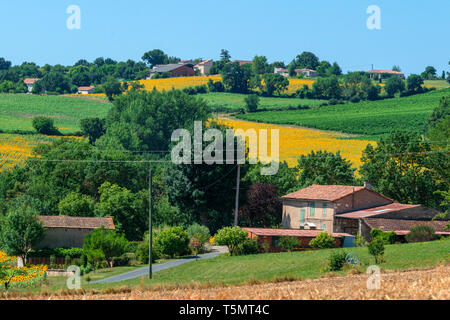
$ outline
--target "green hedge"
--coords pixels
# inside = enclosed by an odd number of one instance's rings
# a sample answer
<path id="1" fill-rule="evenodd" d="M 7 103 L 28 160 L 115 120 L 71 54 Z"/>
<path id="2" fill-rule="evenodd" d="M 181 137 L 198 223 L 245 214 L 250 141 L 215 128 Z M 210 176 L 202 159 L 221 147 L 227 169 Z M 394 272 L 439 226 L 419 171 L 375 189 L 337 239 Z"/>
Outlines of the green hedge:
<path id="1" fill-rule="evenodd" d="M 83 254 L 83 249 L 79 248 L 69 248 L 71 249 L 63 248 L 56 248 L 54 249 L 49 249 L 33 250 L 28 253 L 28 257 L 48 257 L 52 256 L 59 257 L 64 257 L 68 256 L 71 258 L 78 258 L 82 256 Z"/>

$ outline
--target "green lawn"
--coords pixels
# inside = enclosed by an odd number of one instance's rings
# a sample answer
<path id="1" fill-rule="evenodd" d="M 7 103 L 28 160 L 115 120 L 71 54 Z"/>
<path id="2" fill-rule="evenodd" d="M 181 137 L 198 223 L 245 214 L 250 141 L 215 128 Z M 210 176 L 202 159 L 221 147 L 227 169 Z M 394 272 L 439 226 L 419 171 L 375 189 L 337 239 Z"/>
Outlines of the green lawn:
<path id="1" fill-rule="evenodd" d="M 227 111 L 231 112 L 236 111 L 241 108 L 245 108 L 245 102 L 244 100 L 247 95 L 243 94 L 225 93 L 209 93 L 203 94 L 196 95 L 206 100 L 208 104 L 212 107 L 214 111 Z M 277 109 L 281 108 L 286 109 L 290 107 L 298 107 L 299 105 L 306 106 L 304 105 L 311 106 L 319 105 L 326 101 L 324 100 L 302 99 L 296 98 L 264 97 L 260 97 L 260 108 L 271 109 Z"/>
<path id="2" fill-rule="evenodd" d="M 105 117 L 111 106 L 109 103 L 100 99 L 94 100 L 82 98 L 66 96 L 45 96 L 18 94 L 0 94 L 0 130 L 5 132 L 24 131 L 35 131 L 32 127 L 32 118 L 38 116 L 45 116 L 53 118 L 56 126 L 63 133 L 73 133 L 80 130 L 79 125 L 79 121 L 84 118 L 91 117 Z"/>
<path id="3" fill-rule="evenodd" d="M 442 89 L 448 88 L 450 87 L 450 83 L 446 80 L 425 80 L 424 83 L 427 86 L 432 86 L 437 87 L 435 88 L 439 90 Z"/>
<path id="4" fill-rule="evenodd" d="M 236 117 L 245 120 L 278 124 L 283 124 L 296 125 L 320 129 L 338 131 L 347 133 L 371 135 L 376 138 L 387 134 L 393 130 L 407 130 L 421 133 L 425 131 L 427 120 L 432 112 L 439 104 L 440 97 L 450 95 L 450 89 L 444 89 L 407 97 L 388 99 L 377 101 L 365 101 L 358 103 L 352 103 L 341 105 L 327 106 L 305 110 L 272 111 L 251 113 L 239 115 Z"/>

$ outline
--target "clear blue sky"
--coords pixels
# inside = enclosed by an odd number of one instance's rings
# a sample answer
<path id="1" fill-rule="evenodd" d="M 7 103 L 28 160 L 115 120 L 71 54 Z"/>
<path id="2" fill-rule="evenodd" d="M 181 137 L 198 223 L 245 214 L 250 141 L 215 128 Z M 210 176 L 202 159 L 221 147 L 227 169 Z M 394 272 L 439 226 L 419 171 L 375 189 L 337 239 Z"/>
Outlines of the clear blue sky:
<path id="1" fill-rule="evenodd" d="M 421 73 L 427 65 L 433 65 L 441 75 L 443 69 L 449 72 L 450 48 L 450 0 L 369 0 L 203 0 L 178 1 L 170 0 L 53 0 L 17 0 L 3 2 L 0 11 L 0 55 L 16 64 L 26 61 L 33 61 L 39 64 L 72 64 L 80 58 L 92 60 L 100 56 L 121 60 L 133 59 L 139 60 L 144 52 L 156 48 L 183 59 L 193 58 L 218 59 L 221 48 L 229 49 L 233 59 L 251 59 L 256 55 L 266 55 L 270 61 L 282 60 L 288 63 L 301 51 L 312 51 L 322 59 L 338 62 L 345 71 L 367 69 L 373 64 L 376 69 L 389 69 L 398 64 L 405 73 Z M 66 28 L 67 7 L 74 4 L 81 8 L 81 30 L 70 30 Z M 369 5 L 378 5 L 381 10 L 381 30 L 370 30 L 365 26 L 368 15 L 365 11 Z"/>

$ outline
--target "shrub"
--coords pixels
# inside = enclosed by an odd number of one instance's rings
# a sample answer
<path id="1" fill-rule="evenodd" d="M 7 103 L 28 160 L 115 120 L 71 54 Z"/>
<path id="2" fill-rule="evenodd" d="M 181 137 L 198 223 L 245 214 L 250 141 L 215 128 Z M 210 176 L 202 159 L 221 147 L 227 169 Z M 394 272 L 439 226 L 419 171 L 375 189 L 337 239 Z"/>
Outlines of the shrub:
<path id="1" fill-rule="evenodd" d="M 367 242 L 364 238 L 364 236 L 363 238 L 359 232 L 358 232 L 355 238 L 355 246 L 358 247 L 363 247 L 367 246 Z"/>
<path id="2" fill-rule="evenodd" d="M 353 103 L 357 103 L 360 102 L 361 98 L 360 100 L 360 97 L 359 97 L 355 95 L 356 96 L 353 96 L 348 100 Z"/>
<path id="3" fill-rule="evenodd" d="M 244 230 L 239 227 L 227 227 L 220 229 L 217 233 L 214 238 L 215 242 L 219 245 L 226 245 L 230 251 L 230 255 L 233 256 L 235 253 L 238 245 L 242 243 L 247 239 L 248 233 Z"/>
<path id="4" fill-rule="evenodd" d="M 384 251 L 384 241 L 379 237 L 375 237 L 368 245 L 369 254 L 373 256 L 375 260 L 375 264 L 380 263 L 383 261 Z"/>
<path id="5" fill-rule="evenodd" d="M 438 238 L 433 227 L 425 225 L 419 225 L 411 228 L 409 233 L 406 237 L 407 242 L 411 243 L 412 242 L 423 242 L 436 240 Z"/>
<path id="6" fill-rule="evenodd" d="M 329 270 L 332 271 L 338 271 L 342 269 L 346 262 L 346 255 L 347 255 L 345 251 L 340 250 L 338 251 L 333 251 L 330 256 L 329 259 Z"/>
<path id="7" fill-rule="evenodd" d="M 156 237 L 155 242 L 155 246 L 162 255 L 166 255 L 171 257 L 185 255 L 189 250 L 189 237 L 186 231 L 184 231 L 182 227 L 169 227 L 159 233 Z"/>
<path id="8" fill-rule="evenodd" d="M 194 224 L 188 227 L 187 230 L 188 235 L 190 239 L 194 238 L 199 242 L 202 244 L 206 243 L 209 239 L 210 237 L 210 233 L 208 227 L 200 225 L 196 223 L 194 223 Z"/>
<path id="9" fill-rule="evenodd" d="M 297 248 L 301 246 L 301 244 L 297 237 L 282 236 L 279 242 L 280 247 L 285 250 L 289 252 L 293 251 L 296 247 Z"/>
<path id="10" fill-rule="evenodd" d="M 252 239 L 246 238 L 242 243 L 238 244 L 235 251 L 236 255 L 245 255 L 258 254 L 259 252 L 259 247 L 258 243 L 256 239 Z"/>
<path id="11" fill-rule="evenodd" d="M 329 234 L 325 232 L 321 232 L 308 244 L 313 248 L 323 249 L 328 248 L 334 248 L 336 243 L 335 244 L 335 239 Z"/>
<path id="12" fill-rule="evenodd" d="M 33 128 L 39 133 L 49 135 L 60 135 L 60 132 L 55 128 L 53 119 L 47 117 L 39 116 L 33 118 L 32 123 Z"/>
<path id="13" fill-rule="evenodd" d="M 246 110 L 249 112 L 254 112 L 257 110 L 259 103 L 259 97 L 255 94 L 249 94 L 251 95 L 247 95 L 245 99 L 246 106 Z"/>
<path id="14" fill-rule="evenodd" d="M 396 236 L 395 232 L 391 231 L 392 232 L 383 232 L 382 230 L 376 229 L 372 229 L 370 232 L 371 238 L 374 239 L 378 237 L 382 239 L 385 245 L 386 244 L 394 244 L 396 240 Z"/>
<path id="15" fill-rule="evenodd" d="M 138 243 L 137 247 L 135 251 L 136 258 L 139 262 L 143 264 L 147 264 L 149 261 L 149 235 L 147 232 L 144 238 L 144 241 Z M 152 263 L 154 263 L 160 256 L 159 252 L 156 249 L 154 244 L 155 242 L 156 235 L 157 234 L 153 233 L 153 242 L 152 259 Z"/>
<path id="16" fill-rule="evenodd" d="M 116 267 L 120 266 L 124 266 L 129 265 L 130 259 L 130 258 L 128 255 L 124 254 L 118 257 L 113 257 L 111 261 L 113 266 Z"/>

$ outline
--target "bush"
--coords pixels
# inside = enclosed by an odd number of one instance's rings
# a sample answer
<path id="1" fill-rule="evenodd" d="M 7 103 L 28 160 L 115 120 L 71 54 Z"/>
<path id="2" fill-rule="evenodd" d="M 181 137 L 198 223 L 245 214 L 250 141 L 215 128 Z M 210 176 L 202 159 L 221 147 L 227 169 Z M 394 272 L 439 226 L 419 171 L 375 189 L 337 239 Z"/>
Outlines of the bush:
<path id="1" fill-rule="evenodd" d="M 251 239 L 247 238 L 241 243 L 237 245 L 235 253 L 237 255 L 245 255 L 258 254 L 259 252 L 259 247 L 258 243 L 256 239 Z"/>
<path id="2" fill-rule="evenodd" d="M 227 227 L 220 229 L 217 233 L 214 238 L 215 243 L 219 245 L 226 245 L 230 251 L 230 255 L 233 256 L 236 252 L 238 245 L 242 243 L 247 239 L 248 233 L 244 230 L 239 227 Z"/>
<path id="3" fill-rule="evenodd" d="M 395 232 L 391 231 L 392 232 L 383 232 L 382 230 L 376 229 L 372 229 L 370 232 L 371 238 L 374 239 L 378 237 L 382 239 L 385 245 L 386 244 L 394 244 L 396 240 L 396 236 Z"/>
<path id="4" fill-rule="evenodd" d="M 336 251 L 332 252 L 329 258 L 329 270 L 332 271 L 338 271 L 342 269 L 346 262 L 346 252 L 344 251 L 338 250 L 340 251 Z"/>
<path id="5" fill-rule="evenodd" d="M 196 240 L 202 244 L 206 243 L 210 238 L 210 233 L 208 227 L 200 225 L 196 223 L 194 223 L 194 224 L 188 227 L 187 230 L 188 235 L 190 239 L 195 238 Z"/>
<path id="6" fill-rule="evenodd" d="M 331 235 L 326 232 L 321 232 L 308 244 L 313 248 L 323 249 L 330 248 L 334 248 L 336 243 L 335 244 L 335 239 Z"/>
<path id="7" fill-rule="evenodd" d="M 138 243 L 135 253 L 136 258 L 139 262 L 143 264 L 147 264 L 149 261 L 149 235 L 147 232 L 144 238 L 144 241 Z M 154 243 L 155 243 L 156 233 L 153 233 L 153 242 L 152 259 L 152 263 L 154 263 L 160 256 L 159 252 L 156 249 Z"/>
<path id="8" fill-rule="evenodd" d="M 64 257 L 68 256 L 71 258 L 78 258 L 82 257 L 83 253 L 83 249 L 79 248 L 72 248 L 68 249 L 64 248 L 57 248 L 51 249 L 45 248 L 47 249 L 36 250 L 32 250 L 28 253 L 28 257 L 48 257 L 52 256 L 57 257 Z"/>
<path id="9" fill-rule="evenodd" d="M 368 245 L 369 254 L 373 256 L 375 260 L 375 264 L 381 263 L 383 261 L 384 251 L 384 241 L 379 237 L 375 237 Z"/>
<path id="10" fill-rule="evenodd" d="M 281 248 L 289 252 L 293 251 L 295 248 L 299 248 L 301 246 L 301 242 L 295 237 L 284 236 L 282 237 L 281 238 L 279 244 Z"/>
<path id="11" fill-rule="evenodd" d="M 60 132 L 55 128 L 53 119 L 48 118 L 48 117 L 39 116 L 33 118 L 32 123 L 33 128 L 39 133 L 49 135 L 60 135 Z"/>
<path id="12" fill-rule="evenodd" d="M 355 95 L 356 96 L 353 96 L 348 100 L 353 103 L 357 103 L 361 101 L 360 97 Z"/>
<path id="13" fill-rule="evenodd" d="M 160 253 L 164 255 L 172 257 L 177 256 L 181 256 L 189 252 L 189 237 L 186 231 L 184 231 L 182 227 L 169 227 L 159 233 L 156 237 L 155 242 L 155 246 Z"/>
<path id="14" fill-rule="evenodd" d="M 417 225 L 419 226 L 415 226 L 410 229 L 410 233 L 406 235 L 406 239 L 408 243 L 417 242 L 423 242 L 436 240 L 438 238 L 433 227 L 425 225 Z"/>
<path id="15" fill-rule="evenodd" d="M 249 112 L 254 112 L 257 110 L 259 103 L 259 97 L 255 94 L 250 94 L 245 97 L 246 109 Z"/>
<path id="16" fill-rule="evenodd" d="M 113 257 L 111 261 L 113 266 L 116 267 L 120 266 L 124 266 L 129 265 L 130 259 L 130 258 L 128 255 L 124 254 L 118 257 Z"/>

